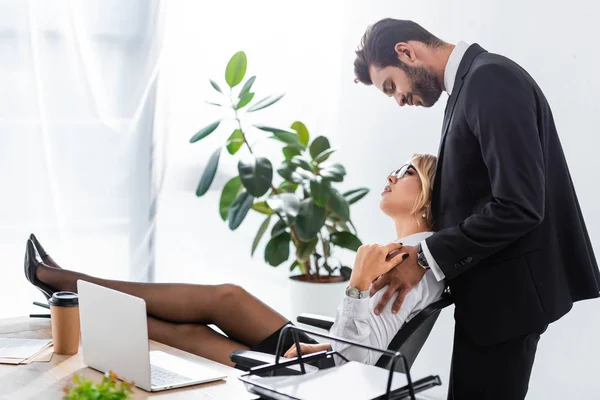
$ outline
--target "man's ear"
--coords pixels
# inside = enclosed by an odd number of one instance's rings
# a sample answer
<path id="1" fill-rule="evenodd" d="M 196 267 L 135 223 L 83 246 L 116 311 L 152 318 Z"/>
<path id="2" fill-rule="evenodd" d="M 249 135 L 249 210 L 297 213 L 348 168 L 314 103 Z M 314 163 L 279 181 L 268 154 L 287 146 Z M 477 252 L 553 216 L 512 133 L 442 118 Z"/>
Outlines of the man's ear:
<path id="1" fill-rule="evenodd" d="M 416 60 L 416 54 L 414 48 L 409 44 L 405 42 L 400 42 L 395 45 L 394 49 L 400 61 L 406 64 L 413 64 Z"/>

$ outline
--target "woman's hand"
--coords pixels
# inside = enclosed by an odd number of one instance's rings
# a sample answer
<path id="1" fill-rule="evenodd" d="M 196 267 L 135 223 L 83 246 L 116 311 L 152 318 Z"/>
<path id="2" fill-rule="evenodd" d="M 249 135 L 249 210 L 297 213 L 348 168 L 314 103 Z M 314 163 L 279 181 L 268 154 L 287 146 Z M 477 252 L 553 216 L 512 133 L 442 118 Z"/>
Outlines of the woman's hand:
<path id="1" fill-rule="evenodd" d="M 402 251 L 402 243 L 392 243 L 384 246 L 375 244 L 362 246 L 358 249 L 353 270 L 350 280 L 350 285 L 356 287 L 360 290 L 368 290 L 372 282 L 378 277 L 384 274 L 401 263 L 408 255 L 407 253 Z"/>
<path id="2" fill-rule="evenodd" d="M 330 349 L 330 344 L 326 343 L 320 344 L 312 344 L 300 343 L 301 354 L 304 355 Z M 294 344 L 283 356 L 287 358 L 292 358 L 297 357 L 296 345 Z"/>

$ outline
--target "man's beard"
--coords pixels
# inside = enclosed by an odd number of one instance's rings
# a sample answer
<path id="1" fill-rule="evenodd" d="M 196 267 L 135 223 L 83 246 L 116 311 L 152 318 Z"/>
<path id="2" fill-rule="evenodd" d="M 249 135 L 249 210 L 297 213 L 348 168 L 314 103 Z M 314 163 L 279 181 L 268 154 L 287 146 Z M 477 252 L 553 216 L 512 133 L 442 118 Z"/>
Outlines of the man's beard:
<path id="1" fill-rule="evenodd" d="M 432 107 L 440 97 L 443 89 L 435 74 L 431 69 L 424 67 L 409 67 L 403 64 L 402 68 L 411 82 L 413 96 L 416 95 L 422 100 L 422 107 Z"/>

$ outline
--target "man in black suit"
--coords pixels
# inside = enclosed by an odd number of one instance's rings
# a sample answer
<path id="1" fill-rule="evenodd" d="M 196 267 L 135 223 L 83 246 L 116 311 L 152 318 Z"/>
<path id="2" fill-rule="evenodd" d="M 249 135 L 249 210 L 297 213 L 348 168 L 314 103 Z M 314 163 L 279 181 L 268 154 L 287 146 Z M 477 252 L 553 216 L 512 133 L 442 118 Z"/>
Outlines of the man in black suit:
<path id="1" fill-rule="evenodd" d="M 375 86 L 400 104 L 432 107 L 444 90 L 450 95 L 445 112 L 431 207 L 436 233 L 416 247 L 403 247 L 410 256 L 403 263 L 373 283 L 372 293 L 388 285 L 378 309 L 382 309 L 396 291 L 400 293 L 392 309 L 398 309 L 406 292 L 412 288 L 430 267 L 439 280 L 446 280 L 455 303 L 455 332 L 449 394 L 449 399 L 523 399 L 526 395 L 538 341 L 548 325 L 568 312 L 575 301 L 599 297 L 600 275 L 548 102 L 532 77 L 516 63 L 505 57 L 487 52 L 477 44 L 448 44 L 412 21 L 385 19 L 370 27 L 363 36 L 354 65 L 357 81 Z"/>

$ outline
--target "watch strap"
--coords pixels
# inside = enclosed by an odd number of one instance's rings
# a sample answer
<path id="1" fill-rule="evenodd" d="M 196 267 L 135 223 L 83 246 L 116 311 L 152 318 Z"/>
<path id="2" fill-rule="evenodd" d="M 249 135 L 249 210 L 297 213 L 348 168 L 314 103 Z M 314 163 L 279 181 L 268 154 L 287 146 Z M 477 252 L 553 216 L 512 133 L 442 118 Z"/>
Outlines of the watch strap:
<path id="1" fill-rule="evenodd" d="M 425 269 L 430 269 L 427 259 L 422 249 L 421 243 L 420 242 L 417 246 L 418 253 L 418 257 L 417 261 L 420 266 Z"/>
<path id="2" fill-rule="evenodd" d="M 369 290 L 365 290 L 361 291 L 361 290 L 354 286 L 348 286 L 346 289 L 346 296 L 351 297 L 349 298 L 362 299 L 367 298 L 371 295 Z"/>

